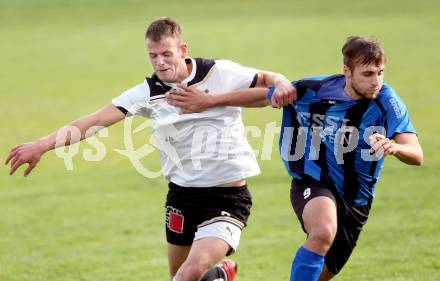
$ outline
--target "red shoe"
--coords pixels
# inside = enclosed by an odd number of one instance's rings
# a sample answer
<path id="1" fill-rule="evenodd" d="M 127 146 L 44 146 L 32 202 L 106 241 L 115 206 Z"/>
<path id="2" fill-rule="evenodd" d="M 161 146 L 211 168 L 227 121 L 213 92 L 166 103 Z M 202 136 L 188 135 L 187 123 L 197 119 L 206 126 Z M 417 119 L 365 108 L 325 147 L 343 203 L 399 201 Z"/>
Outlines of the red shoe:
<path id="1" fill-rule="evenodd" d="M 233 261 L 229 259 L 224 259 L 219 265 L 219 266 L 226 274 L 227 279 L 224 281 L 234 281 L 235 276 L 237 273 L 238 269 L 238 265 Z"/>

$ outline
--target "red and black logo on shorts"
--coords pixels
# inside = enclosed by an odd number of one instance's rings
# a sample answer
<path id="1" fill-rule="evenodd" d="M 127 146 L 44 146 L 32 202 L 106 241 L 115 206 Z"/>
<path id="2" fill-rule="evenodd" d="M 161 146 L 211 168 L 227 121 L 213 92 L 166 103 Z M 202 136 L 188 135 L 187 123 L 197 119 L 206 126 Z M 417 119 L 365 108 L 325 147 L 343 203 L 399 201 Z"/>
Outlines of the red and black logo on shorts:
<path id="1" fill-rule="evenodd" d="M 178 233 L 183 233 L 184 220 L 184 216 L 183 216 L 181 211 L 173 207 L 167 205 L 166 210 L 166 222 L 167 228 L 171 231 Z"/>

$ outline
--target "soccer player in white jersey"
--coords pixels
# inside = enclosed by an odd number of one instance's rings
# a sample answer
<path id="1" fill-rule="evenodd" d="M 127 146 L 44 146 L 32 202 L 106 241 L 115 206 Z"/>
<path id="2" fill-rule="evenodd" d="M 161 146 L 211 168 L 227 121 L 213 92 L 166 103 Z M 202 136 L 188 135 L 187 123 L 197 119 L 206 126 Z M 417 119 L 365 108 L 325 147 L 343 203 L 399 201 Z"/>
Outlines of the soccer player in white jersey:
<path id="1" fill-rule="evenodd" d="M 146 32 L 146 40 L 149 58 L 155 73 L 140 84 L 126 91 L 96 112 L 82 117 L 68 125 L 79 128 L 81 135 L 81 140 L 87 137 L 85 132 L 94 125 L 106 127 L 118 122 L 131 115 L 141 115 L 152 120 L 155 126 L 153 133 L 159 145 L 163 172 L 169 183 L 169 189 L 166 205 L 166 229 L 168 245 L 169 272 L 172 280 L 181 281 L 216 280 L 233 281 L 236 271 L 236 264 L 230 260 L 223 261 L 219 266 L 212 266 L 227 255 L 234 252 L 239 243 L 241 232 L 246 223 L 252 203 L 245 179 L 257 175 L 260 171 L 252 149 L 242 133 L 243 129 L 240 109 L 236 107 L 223 107 L 210 109 L 202 113 L 180 115 L 179 109 L 165 102 L 165 94 L 179 83 L 188 86 L 192 86 L 207 92 L 226 92 L 253 87 L 266 87 L 274 85 L 281 94 L 293 91 L 290 81 L 280 74 L 264 71 L 259 71 L 225 60 L 213 60 L 187 57 L 187 45 L 182 41 L 180 25 L 170 18 L 159 18 L 151 23 Z M 5 160 L 5 164 L 11 163 L 10 175 L 14 173 L 22 164 L 29 163 L 23 175 L 28 175 L 37 164 L 44 153 L 55 148 L 60 142 L 60 135 L 58 130 L 49 135 L 31 142 L 20 144 L 13 148 Z M 68 137 L 61 145 L 69 145 L 75 141 Z"/>

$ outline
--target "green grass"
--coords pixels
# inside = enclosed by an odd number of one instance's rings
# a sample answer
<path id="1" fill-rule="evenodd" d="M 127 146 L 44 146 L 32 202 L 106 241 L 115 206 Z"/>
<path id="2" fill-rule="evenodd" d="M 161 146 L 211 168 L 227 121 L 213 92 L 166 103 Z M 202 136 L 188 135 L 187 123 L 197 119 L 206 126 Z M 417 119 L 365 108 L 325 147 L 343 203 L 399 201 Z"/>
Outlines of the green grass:
<path id="1" fill-rule="evenodd" d="M 17 143 L 37 138 L 82 115 L 98 108 L 126 89 L 140 82 L 151 70 L 147 60 L 143 35 L 146 25 L 157 16 L 169 15 L 181 21 L 191 56 L 227 58 L 260 68 L 282 72 L 291 79 L 314 75 L 339 72 L 341 68 L 340 48 L 347 36 L 354 34 L 374 35 L 382 41 L 389 59 L 385 78 L 405 100 L 425 151 L 425 162 L 422 168 L 407 167 L 393 159 L 387 159 L 377 190 L 377 195 L 369 221 L 348 264 L 337 280 L 440 280 L 440 234 L 438 171 L 440 167 L 439 142 L 436 137 L 440 127 L 436 117 L 440 103 L 437 84 L 439 75 L 440 23 L 438 16 L 440 5 L 437 1 L 282 1 L 161 1 L 100 1 L 0 0 L 0 62 L 1 124 L 0 155 L 6 155 L 9 149 Z M 99 162 L 87 162 L 80 155 L 73 159 L 74 171 L 66 171 L 62 160 L 50 152 L 29 177 L 7 176 L 8 168 L 0 167 L 0 281 L 60 281 L 167 280 L 166 248 L 163 217 L 166 182 L 163 178 L 147 179 L 137 173 L 126 158 L 113 150 L 124 148 L 122 124 L 109 129 L 109 137 L 101 139 L 108 149 L 105 159 Z M 263 174 L 248 181 L 255 201 L 253 211 L 235 259 L 241 264 L 237 280 L 288 280 L 291 258 L 305 238 L 294 215 L 289 203 L 289 179 L 276 152 L 276 138 L 271 161 L 260 161 Z M 269 122 L 280 124 L 280 112 L 269 108 L 245 110 L 244 123 L 262 128 Z M 153 170 L 158 168 L 158 157 L 156 153 L 145 161 Z M 262 138 L 249 138 L 255 149 L 261 149 Z M 144 134 L 136 139 L 139 146 L 148 135 Z M 92 146 L 82 142 L 80 152 Z"/>

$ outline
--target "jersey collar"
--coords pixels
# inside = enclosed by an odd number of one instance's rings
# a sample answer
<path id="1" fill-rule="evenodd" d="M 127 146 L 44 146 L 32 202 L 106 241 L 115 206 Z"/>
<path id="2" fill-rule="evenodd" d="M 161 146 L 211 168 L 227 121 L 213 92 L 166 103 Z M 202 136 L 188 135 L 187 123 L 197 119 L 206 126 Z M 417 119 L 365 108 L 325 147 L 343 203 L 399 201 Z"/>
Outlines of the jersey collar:
<path id="1" fill-rule="evenodd" d="M 175 88 L 177 84 L 182 84 L 186 85 L 191 81 L 194 79 L 197 69 L 196 61 L 191 57 L 186 57 L 185 60 L 186 64 L 192 64 L 192 70 L 191 72 L 182 82 L 178 83 L 174 83 L 162 82 L 166 85 L 172 88 Z"/>

